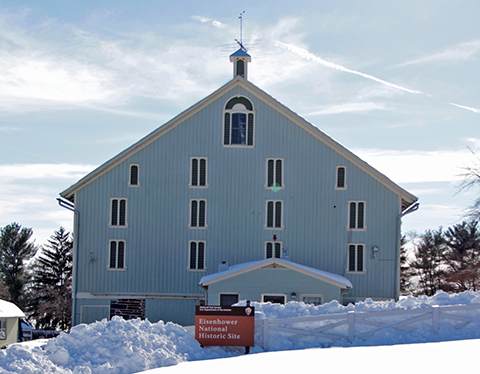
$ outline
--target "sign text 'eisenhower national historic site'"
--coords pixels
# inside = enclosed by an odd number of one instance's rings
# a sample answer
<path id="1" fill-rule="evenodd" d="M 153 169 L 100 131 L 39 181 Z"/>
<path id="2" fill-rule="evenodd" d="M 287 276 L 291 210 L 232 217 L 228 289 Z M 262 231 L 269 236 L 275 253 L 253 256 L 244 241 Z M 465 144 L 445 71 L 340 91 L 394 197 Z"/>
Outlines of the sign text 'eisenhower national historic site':
<path id="1" fill-rule="evenodd" d="M 203 346 L 240 346 L 249 347 L 254 346 L 254 330 L 255 326 L 254 307 L 232 307 L 210 306 L 196 306 L 195 321 L 195 339 Z"/>

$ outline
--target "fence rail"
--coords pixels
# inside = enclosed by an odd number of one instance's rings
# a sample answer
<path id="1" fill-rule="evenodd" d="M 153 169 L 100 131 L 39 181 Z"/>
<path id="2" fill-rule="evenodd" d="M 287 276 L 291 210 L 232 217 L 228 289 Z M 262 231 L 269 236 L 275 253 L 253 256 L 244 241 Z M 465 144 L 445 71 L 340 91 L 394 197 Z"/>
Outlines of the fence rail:
<path id="1" fill-rule="evenodd" d="M 385 328 L 392 328 L 409 332 L 413 332 L 418 328 L 420 323 L 430 323 L 434 332 L 438 333 L 440 322 L 447 321 L 452 321 L 455 328 L 460 329 L 472 321 L 472 317 L 464 314 L 473 311 L 480 311 L 480 304 L 470 304 L 468 305 L 444 306 L 436 306 L 405 310 L 394 310 L 363 312 L 351 311 L 347 313 L 277 319 L 267 319 L 259 321 L 257 327 L 261 332 L 262 345 L 265 350 L 269 350 L 269 341 L 272 333 L 280 333 L 287 336 L 292 340 L 299 339 L 306 336 L 324 339 L 328 342 L 333 342 L 341 339 L 345 339 L 351 342 L 356 338 L 366 338 Z"/>

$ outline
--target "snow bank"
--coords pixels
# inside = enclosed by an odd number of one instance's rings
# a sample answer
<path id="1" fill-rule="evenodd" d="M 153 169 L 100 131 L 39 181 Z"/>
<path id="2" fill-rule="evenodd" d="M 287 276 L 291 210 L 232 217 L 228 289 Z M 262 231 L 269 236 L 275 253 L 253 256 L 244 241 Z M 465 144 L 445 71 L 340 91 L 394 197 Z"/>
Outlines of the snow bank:
<path id="1" fill-rule="evenodd" d="M 291 339 L 285 334 L 277 333 L 270 336 L 269 350 L 273 351 L 322 347 L 342 346 L 343 347 L 384 345 L 435 342 L 466 339 L 480 339 L 480 310 L 462 313 L 473 320 L 464 328 L 460 329 L 455 328 L 451 320 L 440 323 L 440 328 L 438 332 L 434 332 L 431 322 L 427 321 L 415 324 L 415 331 L 411 332 L 388 328 L 379 331 L 367 338 L 361 339 L 355 338 L 351 343 L 344 339 L 333 342 L 328 339 L 306 337 L 299 339 Z M 458 294 L 450 294 L 440 291 L 435 296 L 407 297 L 397 302 L 393 301 L 374 301 L 367 299 L 363 302 L 344 306 L 335 301 L 318 306 L 301 302 L 290 302 L 285 305 L 268 303 L 251 303 L 255 307 L 256 319 L 278 319 L 331 314 L 346 313 L 350 311 L 361 312 L 372 312 L 428 308 L 434 306 L 444 306 L 480 304 L 480 292 L 466 292 Z M 256 341 L 261 341 L 262 337 L 261 332 L 256 331 Z M 390 317 L 390 321 L 401 320 L 397 317 Z M 384 318 L 380 322 L 388 323 L 389 321 Z M 245 305 L 245 300 L 238 304 Z"/>
<path id="2" fill-rule="evenodd" d="M 69 334 L 62 334 L 54 339 L 12 345 L 5 350 L 0 350 L 0 373 L 6 373 L 109 374 L 123 374 L 139 372 L 158 367 L 170 366 L 181 362 L 226 357 L 243 354 L 243 350 L 217 347 L 201 348 L 192 335 L 179 325 L 164 322 L 152 323 L 148 321 L 134 320 L 127 321 L 115 316 L 111 321 L 105 320 L 88 325 L 80 325 L 73 328 Z M 292 317 L 339 313 L 350 311 L 373 311 L 403 309 L 424 308 L 435 305 L 451 305 L 480 303 L 480 292 L 475 293 L 469 292 L 451 295 L 441 292 L 432 297 L 406 298 L 399 301 L 374 302 L 368 299 L 355 305 L 344 306 L 334 302 L 319 306 L 308 305 L 301 302 L 291 302 L 285 305 L 266 303 L 254 303 L 257 319 L 287 318 Z M 389 329 L 385 329 L 366 339 L 357 339 L 350 343 L 343 339 L 334 344 L 338 346 L 359 346 L 454 340 L 480 338 L 480 313 L 476 312 L 470 316 L 474 319 L 465 328 L 457 329 L 450 323 L 442 323 L 437 335 L 429 324 L 420 325 L 415 332 L 411 333 Z M 271 336 L 270 340 L 273 350 L 286 350 L 325 345 L 311 339 L 294 341 L 282 336 Z M 262 352 L 261 347 L 255 347 L 251 352 Z"/>
<path id="3" fill-rule="evenodd" d="M 180 362 L 185 361 L 223 357 L 213 352 L 205 352 L 194 338 L 183 328 L 177 324 L 160 322 L 152 323 L 138 319 L 126 321 L 119 317 L 115 317 L 110 321 L 104 320 L 88 325 L 83 324 L 72 328 L 69 334 L 62 333 L 59 337 L 47 341 L 43 347 L 30 347 L 30 344 L 15 344 L 0 352 L 0 373 L 67 373 L 82 374 L 99 373 L 118 374 L 139 372 L 152 368 L 174 365 Z"/>

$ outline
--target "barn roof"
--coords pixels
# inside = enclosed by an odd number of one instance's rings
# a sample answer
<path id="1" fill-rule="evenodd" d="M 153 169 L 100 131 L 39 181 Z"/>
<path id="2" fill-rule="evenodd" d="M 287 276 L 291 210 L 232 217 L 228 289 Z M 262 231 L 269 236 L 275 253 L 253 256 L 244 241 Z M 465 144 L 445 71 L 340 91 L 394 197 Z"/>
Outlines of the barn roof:
<path id="1" fill-rule="evenodd" d="M 335 274 L 289 261 L 291 260 L 275 258 L 272 258 L 263 260 L 244 263 L 231 266 L 226 270 L 202 277 L 199 283 L 199 285 L 204 287 L 242 274 L 261 269 L 283 269 L 295 271 L 341 288 L 353 288 L 352 283 L 345 277 Z"/>

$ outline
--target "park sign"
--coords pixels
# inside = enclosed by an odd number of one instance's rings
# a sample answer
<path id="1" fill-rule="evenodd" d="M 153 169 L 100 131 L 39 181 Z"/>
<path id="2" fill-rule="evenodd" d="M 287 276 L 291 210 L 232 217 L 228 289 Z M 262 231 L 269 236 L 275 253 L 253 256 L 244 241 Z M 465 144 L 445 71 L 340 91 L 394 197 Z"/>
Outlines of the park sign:
<path id="1" fill-rule="evenodd" d="M 255 326 L 254 307 L 247 306 L 243 307 L 201 306 L 196 306 L 195 321 L 195 339 L 203 346 L 240 346 L 249 347 L 254 346 L 254 332 Z"/>

